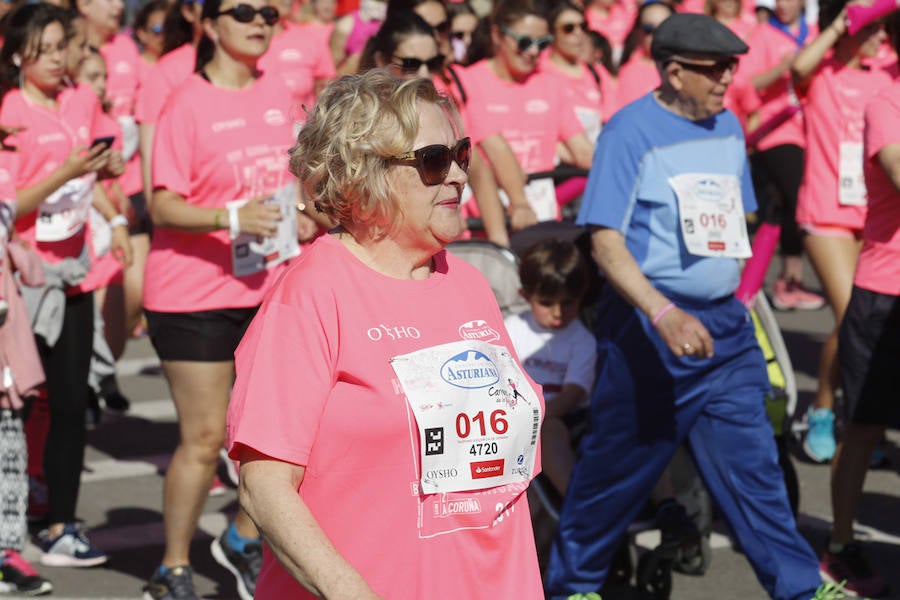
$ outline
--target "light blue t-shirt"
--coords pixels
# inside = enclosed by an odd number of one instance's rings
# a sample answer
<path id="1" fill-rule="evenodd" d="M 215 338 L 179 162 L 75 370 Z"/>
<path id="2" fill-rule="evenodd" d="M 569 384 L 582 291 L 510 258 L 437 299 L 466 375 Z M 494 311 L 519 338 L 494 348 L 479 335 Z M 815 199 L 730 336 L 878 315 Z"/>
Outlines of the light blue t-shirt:
<path id="1" fill-rule="evenodd" d="M 737 259 L 693 256 L 687 251 L 680 228 L 676 194 L 668 182 L 669 177 L 685 173 L 701 173 L 736 176 L 740 182 L 741 194 L 745 212 L 756 211 L 756 204 L 746 154 L 743 132 L 736 117 L 728 110 L 703 121 L 691 121 L 662 107 L 650 93 L 618 111 L 600 133 L 577 224 L 582 225 L 598 225 L 618 230 L 624 234 L 627 247 L 648 279 L 662 292 L 700 301 L 717 299 L 732 294 L 739 283 L 740 267 Z"/>

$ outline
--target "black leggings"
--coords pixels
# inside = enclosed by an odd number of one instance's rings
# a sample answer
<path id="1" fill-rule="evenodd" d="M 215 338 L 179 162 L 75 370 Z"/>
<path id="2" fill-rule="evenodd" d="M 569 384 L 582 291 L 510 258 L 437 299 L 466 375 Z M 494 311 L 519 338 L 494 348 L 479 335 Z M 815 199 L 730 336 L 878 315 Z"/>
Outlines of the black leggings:
<path id="1" fill-rule="evenodd" d="M 92 349 L 94 322 L 94 302 L 92 293 L 69 296 L 66 300 L 62 332 L 52 349 L 40 335 L 35 337 L 45 373 L 50 415 L 50 425 L 44 449 L 44 468 L 48 491 L 49 523 L 74 523 L 86 443 L 85 416 L 88 398 L 88 378 Z"/>
<path id="2" fill-rule="evenodd" d="M 752 154 L 750 158 L 755 189 L 759 204 L 760 217 L 764 222 L 781 226 L 780 241 L 781 254 L 787 256 L 800 256 L 803 250 L 801 236 L 796 220 L 796 212 L 798 192 L 802 181 L 804 169 L 804 149 L 793 144 L 785 144 Z M 768 193 L 767 184 L 771 184 L 777 192 L 774 197 Z"/>

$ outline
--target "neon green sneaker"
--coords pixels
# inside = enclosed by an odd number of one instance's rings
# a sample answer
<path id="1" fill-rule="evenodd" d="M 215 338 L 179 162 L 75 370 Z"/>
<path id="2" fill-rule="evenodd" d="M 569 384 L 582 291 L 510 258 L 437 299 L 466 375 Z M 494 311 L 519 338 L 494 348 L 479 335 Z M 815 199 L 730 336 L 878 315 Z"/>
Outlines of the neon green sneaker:
<path id="1" fill-rule="evenodd" d="M 602 600 L 601 595 L 595 592 L 591 592 L 589 593 L 578 593 L 570 595 L 567 600 Z"/>
<path id="2" fill-rule="evenodd" d="M 839 584 L 835 584 L 830 582 L 823 583 L 817 590 L 815 596 L 810 600 L 841 600 L 851 597 L 844 593 L 843 589 L 847 581 L 843 581 Z"/>

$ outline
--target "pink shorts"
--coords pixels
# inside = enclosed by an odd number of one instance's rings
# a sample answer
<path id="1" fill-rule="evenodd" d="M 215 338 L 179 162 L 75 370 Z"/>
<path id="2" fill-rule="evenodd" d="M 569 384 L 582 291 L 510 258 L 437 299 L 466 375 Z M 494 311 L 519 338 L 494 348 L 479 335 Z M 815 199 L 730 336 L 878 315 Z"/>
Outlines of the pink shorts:
<path id="1" fill-rule="evenodd" d="M 825 237 L 853 239 L 858 241 L 862 239 L 862 229 L 852 228 L 833 225 L 819 225 L 811 223 L 798 223 L 799 229 L 809 235 L 821 237 Z"/>

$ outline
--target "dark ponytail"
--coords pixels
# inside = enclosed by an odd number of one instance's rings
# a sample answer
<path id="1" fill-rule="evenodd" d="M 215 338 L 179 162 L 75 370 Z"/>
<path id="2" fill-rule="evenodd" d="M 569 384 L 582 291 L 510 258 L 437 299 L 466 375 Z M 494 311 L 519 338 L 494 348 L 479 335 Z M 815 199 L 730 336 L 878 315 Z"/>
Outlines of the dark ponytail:
<path id="1" fill-rule="evenodd" d="M 195 72 L 201 72 L 212 59 L 215 51 L 215 45 L 211 39 L 204 33 L 198 44 L 195 66 Z M 221 8 L 222 0 L 204 0 L 201 16 L 201 22 L 207 19 L 213 19 L 217 17 Z"/>

